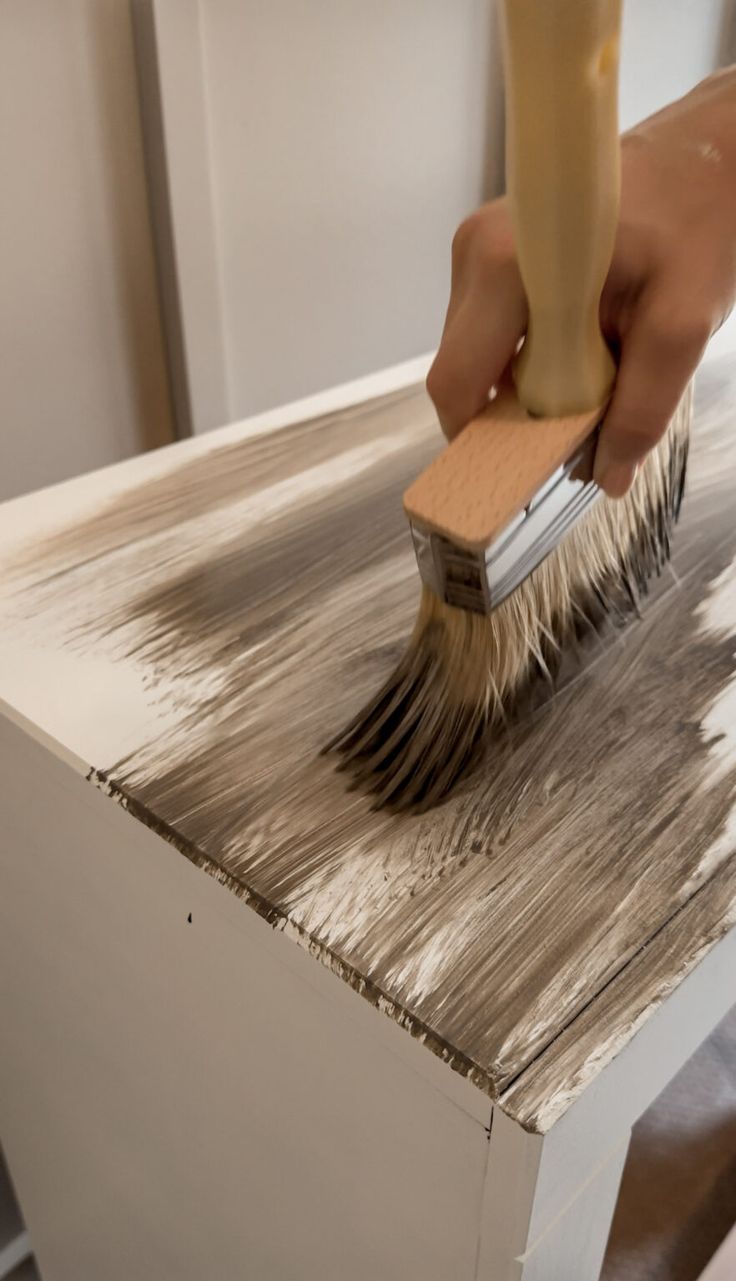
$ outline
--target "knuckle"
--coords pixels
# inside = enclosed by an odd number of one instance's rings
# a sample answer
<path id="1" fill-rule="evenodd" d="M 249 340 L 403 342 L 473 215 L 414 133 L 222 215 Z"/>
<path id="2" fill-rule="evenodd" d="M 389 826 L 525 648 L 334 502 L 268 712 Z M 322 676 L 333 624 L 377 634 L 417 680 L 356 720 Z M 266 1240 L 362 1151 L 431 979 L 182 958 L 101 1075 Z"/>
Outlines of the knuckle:
<path id="1" fill-rule="evenodd" d="M 458 385 L 456 373 L 451 364 L 442 359 L 436 359 L 426 377 L 426 389 L 435 410 L 443 431 L 449 440 L 455 434 L 459 420 L 458 412 L 461 407 L 462 393 Z"/>
<path id="2" fill-rule="evenodd" d="M 453 272 L 456 277 L 467 268 L 471 268 L 474 274 L 491 275 L 508 266 L 515 258 L 513 235 L 504 201 L 496 200 L 477 209 L 462 221 L 455 233 L 452 244 L 452 262 Z"/>
<path id="3" fill-rule="evenodd" d="M 654 448 L 666 430 L 667 422 L 660 422 L 660 416 L 643 403 L 630 401 L 625 405 L 620 406 L 614 416 L 604 422 L 601 437 L 606 453 L 618 463 L 634 464 L 642 460 L 650 450 Z"/>
<path id="4" fill-rule="evenodd" d="M 655 446 L 666 428 L 666 424 L 661 430 L 653 425 L 647 427 L 631 425 L 621 429 L 612 436 L 611 442 L 616 454 L 622 461 L 633 463 L 642 460 Z"/>
<path id="5" fill-rule="evenodd" d="M 727 323 L 734 311 L 734 301 L 728 301 L 721 308 L 718 314 L 716 322 L 713 327 L 711 336 L 717 332 Z"/>
<path id="6" fill-rule="evenodd" d="M 506 267 L 513 255 L 504 241 L 496 235 L 488 234 L 478 239 L 474 247 L 474 268 L 486 276 L 498 275 L 502 269 Z"/>
<path id="7" fill-rule="evenodd" d="M 437 357 L 429 370 L 426 379 L 426 389 L 429 396 L 438 411 L 446 405 L 447 381 L 443 367 L 443 362 Z"/>
<path id="8" fill-rule="evenodd" d="M 713 326 L 709 317 L 697 314 L 690 318 L 684 335 L 688 345 L 700 355 L 710 340 L 713 330 Z"/>
<path id="9" fill-rule="evenodd" d="M 686 357 L 691 356 L 694 361 L 698 359 L 711 337 L 712 327 L 710 318 L 695 311 L 691 314 L 685 315 L 670 314 L 660 317 L 654 327 L 657 342 L 665 356 L 671 354 Z"/>
<path id="10" fill-rule="evenodd" d="M 455 232 L 452 243 L 452 259 L 454 263 L 462 262 L 467 256 L 471 248 L 479 236 L 481 230 L 482 220 L 480 211 L 475 211 L 461 222 Z"/>

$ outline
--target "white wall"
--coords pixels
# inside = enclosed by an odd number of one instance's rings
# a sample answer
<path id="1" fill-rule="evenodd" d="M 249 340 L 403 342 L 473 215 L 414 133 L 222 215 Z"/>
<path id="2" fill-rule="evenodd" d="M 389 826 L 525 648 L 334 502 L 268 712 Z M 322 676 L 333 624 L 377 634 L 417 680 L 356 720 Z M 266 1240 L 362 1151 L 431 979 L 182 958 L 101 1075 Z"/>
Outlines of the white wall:
<path id="1" fill-rule="evenodd" d="M 169 161 L 177 160 L 175 230 L 186 260 L 165 273 L 173 307 L 183 302 L 187 370 L 172 361 L 180 405 L 191 402 L 194 431 L 303 396 L 431 350 L 438 342 L 448 293 L 450 236 L 461 217 L 499 187 L 502 170 L 502 88 L 492 0 L 135 0 L 156 11 L 169 71 L 166 127 Z M 94 467 L 172 437 L 172 421 L 149 220 L 130 16 L 132 0 L 0 0 L 0 498 Z M 720 62 L 734 57 L 735 0 L 625 0 L 621 119 L 626 126 L 684 91 Z M 175 357 L 182 345 L 173 321 L 169 337 Z M 734 346 L 733 326 L 717 341 Z"/>
<path id="2" fill-rule="evenodd" d="M 451 233 L 461 217 L 482 200 L 500 171 L 502 118 L 496 102 L 500 91 L 491 0 L 203 0 L 200 7 L 208 104 L 215 219 L 218 233 L 230 412 L 234 418 L 401 361 L 435 346 L 446 301 Z"/>
<path id="3" fill-rule="evenodd" d="M 736 0 L 624 0 L 624 13 L 620 92 L 620 113 L 622 131 L 688 91 L 717 67 L 736 60 Z M 711 350 L 715 355 L 736 352 L 736 313 L 711 340 Z"/>
<path id="4" fill-rule="evenodd" d="M 0 7 L 0 363 L 0 499 L 129 455 L 172 438 L 172 425 L 143 170 L 129 0 L 2 0 Z"/>
<path id="5" fill-rule="evenodd" d="M 620 91 L 621 127 L 625 129 L 686 92 L 718 66 L 736 58 L 733 36 L 735 0 L 624 0 L 624 11 Z"/>
<path id="6" fill-rule="evenodd" d="M 440 335 L 448 288 L 450 239 L 460 217 L 498 188 L 502 167 L 502 89 L 492 0 L 319 0 L 199 0 L 199 22 L 220 297 L 228 417 L 237 418 L 433 349 Z M 622 124 L 626 126 L 684 92 L 728 56 L 734 0 L 626 0 L 621 95 Z"/>

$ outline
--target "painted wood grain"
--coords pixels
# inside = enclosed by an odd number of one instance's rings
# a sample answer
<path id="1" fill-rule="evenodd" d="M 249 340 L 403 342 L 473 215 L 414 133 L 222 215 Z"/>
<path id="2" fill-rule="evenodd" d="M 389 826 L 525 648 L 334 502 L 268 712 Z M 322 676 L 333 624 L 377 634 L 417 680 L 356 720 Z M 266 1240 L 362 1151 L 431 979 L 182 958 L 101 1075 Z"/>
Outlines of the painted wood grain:
<path id="1" fill-rule="evenodd" d="M 501 1096 L 502 1109 L 526 1128 L 536 1133 L 547 1133 L 582 1093 L 610 1064 L 655 1011 L 696 968 L 713 946 L 736 926 L 736 861 L 729 858 L 624 968 L 530 1065 L 521 1073 Z M 693 1015 L 680 1030 L 679 1041 L 689 1048 L 683 1051 L 683 1057 L 696 1048 L 698 1032 L 693 1030 Z M 731 1000 L 736 1002 L 736 972 L 731 973 Z M 713 1023 L 724 1011 L 717 1007 L 712 1019 Z M 705 1017 L 711 1017 L 710 1011 L 700 1010 Z"/>
<path id="2" fill-rule="evenodd" d="M 639 622 L 589 639 L 569 662 L 556 691 L 539 690 L 493 744 L 477 772 L 443 808 L 419 817 L 374 814 L 316 752 L 384 678 L 402 650 L 418 599 L 418 580 L 400 500 L 404 486 L 440 445 L 424 393 L 402 394 L 312 423 L 220 441 L 193 456 L 171 449 L 167 468 L 106 500 L 103 476 L 97 509 L 79 519 L 72 508 L 54 536 L 4 548 L 0 695 L 89 761 L 92 778 L 244 897 L 494 1096 L 511 1085 L 585 1010 L 592 1009 L 589 1037 L 596 1038 L 595 999 L 621 981 L 630 963 L 711 878 L 732 866 L 736 832 L 736 526 L 732 510 L 736 455 L 730 442 L 736 378 L 719 364 L 703 374 L 689 491 L 674 560 Z M 623 1028 L 641 1012 L 642 989 L 634 984 L 617 1015 Z"/>

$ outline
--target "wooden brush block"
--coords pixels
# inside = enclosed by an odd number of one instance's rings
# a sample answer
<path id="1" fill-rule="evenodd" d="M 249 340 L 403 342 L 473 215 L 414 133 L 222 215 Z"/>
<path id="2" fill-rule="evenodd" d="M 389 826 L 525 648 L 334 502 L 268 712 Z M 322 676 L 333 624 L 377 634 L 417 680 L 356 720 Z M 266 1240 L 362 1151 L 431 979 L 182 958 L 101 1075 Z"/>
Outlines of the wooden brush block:
<path id="1" fill-rule="evenodd" d="M 527 505 L 549 477 L 565 462 L 593 431 L 601 418 L 601 408 L 569 417 L 538 419 L 528 416 L 511 388 L 505 388 L 479 417 L 471 422 L 404 492 L 403 503 L 408 518 L 417 526 L 442 534 L 459 545 L 476 551 L 487 547 L 510 520 Z"/>

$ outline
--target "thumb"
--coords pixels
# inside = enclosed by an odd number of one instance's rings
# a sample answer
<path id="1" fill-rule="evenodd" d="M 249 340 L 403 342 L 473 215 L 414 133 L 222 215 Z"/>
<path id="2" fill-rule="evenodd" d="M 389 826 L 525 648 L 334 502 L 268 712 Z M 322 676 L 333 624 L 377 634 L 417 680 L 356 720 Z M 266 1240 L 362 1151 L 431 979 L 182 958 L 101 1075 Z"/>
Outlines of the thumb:
<path id="1" fill-rule="evenodd" d="M 682 316 L 682 299 L 688 297 L 687 291 L 678 291 L 674 297 L 663 296 L 640 305 L 622 342 L 620 365 L 612 400 L 603 423 L 594 461 L 594 479 L 609 497 L 620 498 L 627 492 L 643 459 L 662 437 L 697 366 L 710 336 L 710 324 L 697 318 Z"/>

